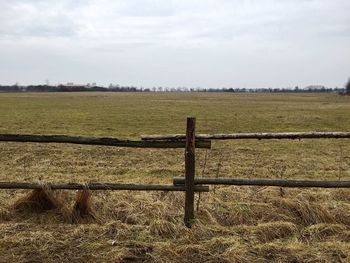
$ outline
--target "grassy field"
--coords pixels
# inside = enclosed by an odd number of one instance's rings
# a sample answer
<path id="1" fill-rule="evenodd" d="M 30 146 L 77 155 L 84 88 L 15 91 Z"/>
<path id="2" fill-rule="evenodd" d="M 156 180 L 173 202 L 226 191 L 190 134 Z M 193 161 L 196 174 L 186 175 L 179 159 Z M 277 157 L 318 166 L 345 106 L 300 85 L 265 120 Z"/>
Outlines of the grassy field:
<path id="1" fill-rule="evenodd" d="M 325 189 L 283 189 L 271 187 L 212 187 L 210 193 L 201 194 L 195 225 L 190 231 L 183 226 L 183 193 L 127 192 L 92 192 L 92 205 L 96 218 L 86 218 L 73 223 L 67 215 L 74 203 L 75 194 L 72 190 L 54 193 L 65 202 L 63 208 L 43 213 L 13 210 L 13 203 L 29 191 L 0 190 L 0 262 L 241 262 L 350 262 L 350 191 Z M 300 131 L 350 131 L 350 97 L 327 94 L 284 94 L 146 93 L 0 93 L 0 133 L 58 134 L 138 138 L 142 134 L 184 133 L 186 116 L 197 117 L 197 133 Z M 14 143 L 1 142 L 0 147 L 0 181 L 95 182 L 171 183 L 172 177 L 184 175 L 184 150 L 141 149 L 54 144 Z M 214 142 L 210 151 L 197 149 L 197 177 L 239 177 L 333 179 L 350 179 L 350 140 L 328 140 L 262 141 L 249 140 Z"/>

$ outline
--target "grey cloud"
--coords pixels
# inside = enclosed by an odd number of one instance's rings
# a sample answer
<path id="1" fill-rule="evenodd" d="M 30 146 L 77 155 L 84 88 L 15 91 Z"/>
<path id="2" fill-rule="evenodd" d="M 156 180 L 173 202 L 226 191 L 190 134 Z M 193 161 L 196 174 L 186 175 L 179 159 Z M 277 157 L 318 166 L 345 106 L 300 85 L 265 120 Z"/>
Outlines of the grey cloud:
<path id="1" fill-rule="evenodd" d="M 350 1 L 344 0 L 287 0 L 283 1 L 271 0 L 173 0 L 169 1 L 151 0 L 123 0 L 75 1 L 71 0 L 53 1 L 16 0 L 10 1 L 0 0 L 0 43 L 1 53 L 0 82 L 9 82 L 22 81 L 12 76 L 23 76 L 23 81 L 34 82 L 48 78 L 61 82 L 67 81 L 74 76 L 81 83 L 88 74 L 95 73 L 95 81 L 105 83 L 122 81 L 126 84 L 137 83 L 144 86 L 173 85 L 211 86 L 216 84 L 222 86 L 258 86 L 262 85 L 275 86 L 288 85 L 292 82 L 301 85 L 308 82 L 307 75 L 311 80 L 319 78 L 326 84 L 339 86 L 350 70 L 350 18 L 347 13 L 350 8 Z M 12 56 L 12 61 L 20 61 L 25 56 L 32 67 L 19 68 L 16 72 L 15 63 L 10 69 L 5 66 Z M 57 65 L 67 65 L 67 61 L 73 65 L 69 74 L 64 70 L 59 71 Z M 35 58 L 55 60 L 52 65 L 48 62 L 44 68 Z M 290 73 L 289 68 L 298 69 L 299 77 Z M 328 61 L 332 61 L 331 67 L 322 66 Z M 320 64 L 310 67 L 311 60 Z M 120 62 L 122 66 L 115 66 L 115 61 Z M 85 66 L 88 61 L 91 65 Z"/>
<path id="2" fill-rule="evenodd" d="M 66 9 L 67 3 L 56 4 L 48 1 L 36 1 L 23 0 L 19 1 L 13 1 L 2 4 L 0 19 L 0 33 L 2 36 L 13 37 L 47 37 L 64 36 L 71 37 L 79 30 L 79 26 L 75 21 L 75 14 L 74 10 Z"/>

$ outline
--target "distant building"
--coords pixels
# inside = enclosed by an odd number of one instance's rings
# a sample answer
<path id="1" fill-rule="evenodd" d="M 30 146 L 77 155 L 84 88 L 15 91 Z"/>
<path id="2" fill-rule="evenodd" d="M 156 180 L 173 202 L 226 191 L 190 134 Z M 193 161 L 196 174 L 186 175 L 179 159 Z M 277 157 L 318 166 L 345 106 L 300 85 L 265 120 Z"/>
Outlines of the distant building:
<path id="1" fill-rule="evenodd" d="M 71 89 L 78 88 L 86 88 L 90 86 L 83 84 L 74 84 L 73 82 L 69 82 L 66 84 L 62 84 L 59 86 Z"/>
<path id="2" fill-rule="evenodd" d="M 88 83 L 87 83 L 86 87 L 88 88 L 92 88 L 97 86 L 95 82 L 91 83 L 92 84 Z"/>

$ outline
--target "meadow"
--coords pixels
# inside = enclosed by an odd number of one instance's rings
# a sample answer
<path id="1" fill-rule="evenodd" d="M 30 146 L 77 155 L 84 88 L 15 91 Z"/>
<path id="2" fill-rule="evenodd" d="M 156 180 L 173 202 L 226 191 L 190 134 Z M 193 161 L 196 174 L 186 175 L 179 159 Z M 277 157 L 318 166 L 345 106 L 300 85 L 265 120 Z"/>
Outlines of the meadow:
<path id="1" fill-rule="evenodd" d="M 191 230 L 183 226 L 183 193 L 108 191 L 93 191 L 91 203 L 96 218 L 84 218 L 74 223 L 65 215 L 74 205 L 75 191 L 60 191 L 55 194 L 65 202 L 62 209 L 39 213 L 14 210 L 13 203 L 27 194 L 28 190 L 0 190 L 0 262 L 253 262 L 350 262 L 350 189 L 292 189 L 272 187 L 224 187 L 216 186 L 208 193 L 202 193 L 196 207 L 196 222 Z M 139 139 L 141 134 L 185 133 L 186 116 L 195 116 L 197 120 L 197 133 L 269 132 L 298 131 L 350 131 L 350 97 L 333 94 L 257 94 L 207 93 L 0 93 L 0 133 L 84 135 Z M 171 183 L 174 176 L 182 176 L 184 172 L 184 149 L 143 149 L 77 145 L 0 142 L 0 181 L 91 182 Z M 307 140 L 265 140 L 213 141 L 211 150 L 197 149 L 197 177 L 272 178 L 350 180 L 350 140 L 345 139 Z"/>

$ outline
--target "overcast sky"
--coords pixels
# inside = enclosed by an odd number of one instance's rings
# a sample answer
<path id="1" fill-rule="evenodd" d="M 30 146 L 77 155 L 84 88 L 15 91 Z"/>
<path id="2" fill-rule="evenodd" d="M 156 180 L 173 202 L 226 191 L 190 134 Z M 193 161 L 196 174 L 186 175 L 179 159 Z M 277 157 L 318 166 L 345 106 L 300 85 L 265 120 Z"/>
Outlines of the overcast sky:
<path id="1" fill-rule="evenodd" d="M 0 84 L 44 84 L 47 78 L 51 84 L 71 82 L 78 83 L 95 82 L 102 85 L 115 84 L 149 87 L 157 86 L 170 87 L 186 86 L 191 87 L 243 87 L 247 88 L 304 86 L 314 84 L 322 84 L 330 87 L 343 86 L 350 75 L 350 0 L 344 0 L 213 0 L 182 1 L 148 0 L 102 0 L 98 1 L 68 0 L 55 1 L 43 0 L 0 0 Z"/>

